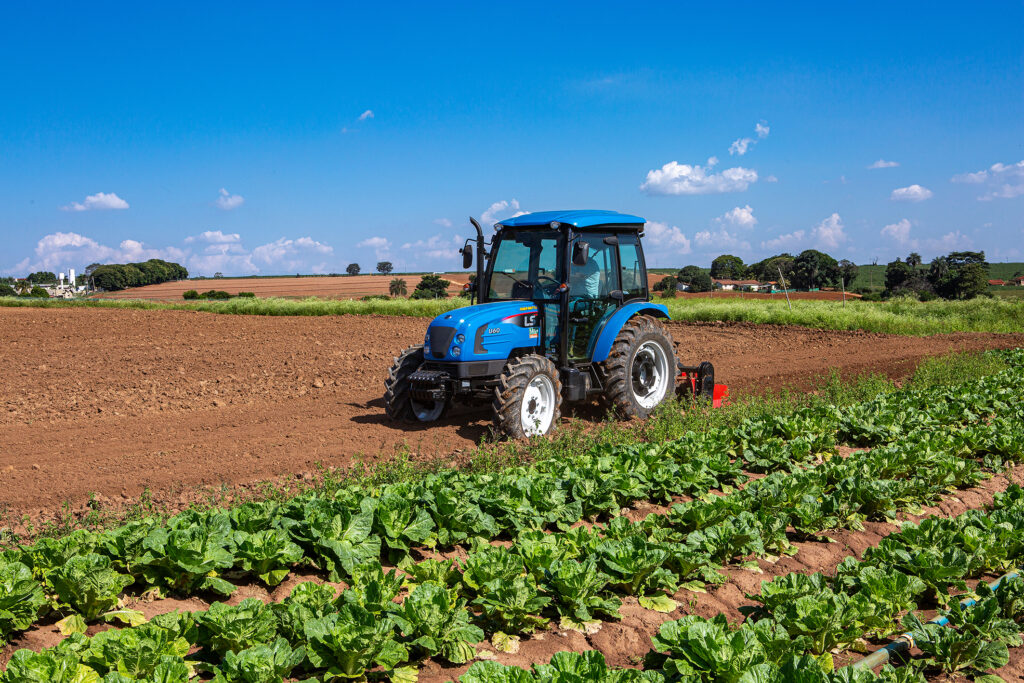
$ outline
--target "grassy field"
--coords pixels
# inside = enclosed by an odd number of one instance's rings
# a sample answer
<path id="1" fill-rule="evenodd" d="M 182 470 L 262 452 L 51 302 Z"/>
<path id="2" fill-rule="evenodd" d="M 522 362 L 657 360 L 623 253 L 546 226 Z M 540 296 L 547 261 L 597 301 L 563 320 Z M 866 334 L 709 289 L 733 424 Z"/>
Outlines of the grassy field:
<path id="1" fill-rule="evenodd" d="M 936 301 L 924 303 L 906 299 L 875 303 L 851 301 L 844 307 L 841 302 L 794 301 L 791 311 L 784 300 L 714 299 L 656 299 L 667 305 L 673 319 L 687 321 L 736 321 L 844 330 L 861 329 L 874 332 L 907 335 L 923 335 L 954 332 L 1024 333 L 1024 297 L 1012 298 L 983 298 L 970 301 Z M 226 301 L 164 302 L 123 299 L 119 300 L 76 300 L 0 298 L 0 306 L 10 307 L 160 309 L 187 310 L 227 314 L 258 315 L 384 315 L 432 317 L 467 304 L 468 300 L 461 298 L 434 300 L 380 300 L 366 301 L 317 299 L 239 298 Z"/>

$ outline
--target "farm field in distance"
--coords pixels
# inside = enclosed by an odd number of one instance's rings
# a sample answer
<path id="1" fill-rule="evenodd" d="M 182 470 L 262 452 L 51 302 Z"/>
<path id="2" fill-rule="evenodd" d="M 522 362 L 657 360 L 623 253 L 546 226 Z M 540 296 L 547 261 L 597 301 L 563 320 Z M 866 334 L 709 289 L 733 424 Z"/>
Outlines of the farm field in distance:
<path id="1" fill-rule="evenodd" d="M 184 292 L 188 290 L 206 291 L 212 289 L 227 291 L 233 295 L 239 292 L 252 292 L 258 297 L 281 297 L 298 298 L 314 296 L 328 298 L 357 298 L 370 295 L 388 295 L 390 281 L 396 278 L 405 280 L 410 294 L 421 280 L 421 275 L 367 275 L 347 276 L 263 277 L 241 278 L 211 278 L 199 280 L 183 280 L 99 294 L 96 298 L 153 300 L 160 301 L 180 301 Z M 469 271 L 462 273 L 446 273 L 441 276 L 450 281 L 449 294 L 454 295 L 461 291 L 469 276 Z"/>

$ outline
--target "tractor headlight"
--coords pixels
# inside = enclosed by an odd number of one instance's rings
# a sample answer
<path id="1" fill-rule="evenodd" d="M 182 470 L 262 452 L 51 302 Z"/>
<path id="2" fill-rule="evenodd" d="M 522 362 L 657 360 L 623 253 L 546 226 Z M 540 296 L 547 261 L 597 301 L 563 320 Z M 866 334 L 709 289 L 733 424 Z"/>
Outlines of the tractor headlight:
<path id="1" fill-rule="evenodd" d="M 458 334 L 455 339 L 458 344 L 461 344 L 465 342 L 465 336 L 462 334 Z"/>
<path id="2" fill-rule="evenodd" d="M 457 345 L 456 345 L 451 348 L 451 356 L 455 358 L 459 358 L 461 354 L 461 347 Z"/>

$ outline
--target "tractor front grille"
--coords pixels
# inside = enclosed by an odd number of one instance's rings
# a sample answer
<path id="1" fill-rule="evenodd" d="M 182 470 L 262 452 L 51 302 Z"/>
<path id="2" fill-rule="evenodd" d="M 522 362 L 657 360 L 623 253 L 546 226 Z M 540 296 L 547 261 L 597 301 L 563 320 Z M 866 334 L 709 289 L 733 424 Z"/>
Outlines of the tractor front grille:
<path id="1" fill-rule="evenodd" d="M 428 332 L 432 357 L 439 359 L 446 356 L 456 332 L 456 328 L 443 326 L 434 325 L 429 328 Z"/>

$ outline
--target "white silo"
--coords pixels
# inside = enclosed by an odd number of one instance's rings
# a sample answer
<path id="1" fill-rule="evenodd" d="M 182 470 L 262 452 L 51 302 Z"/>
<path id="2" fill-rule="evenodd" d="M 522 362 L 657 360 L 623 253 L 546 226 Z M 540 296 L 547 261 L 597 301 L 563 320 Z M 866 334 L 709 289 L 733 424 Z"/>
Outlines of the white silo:
<path id="1" fill-rule="evenodd" d="M 76 283 L 75 273 L 75 269 L 69 269 L 69 286 L 74 287 Z"/>

